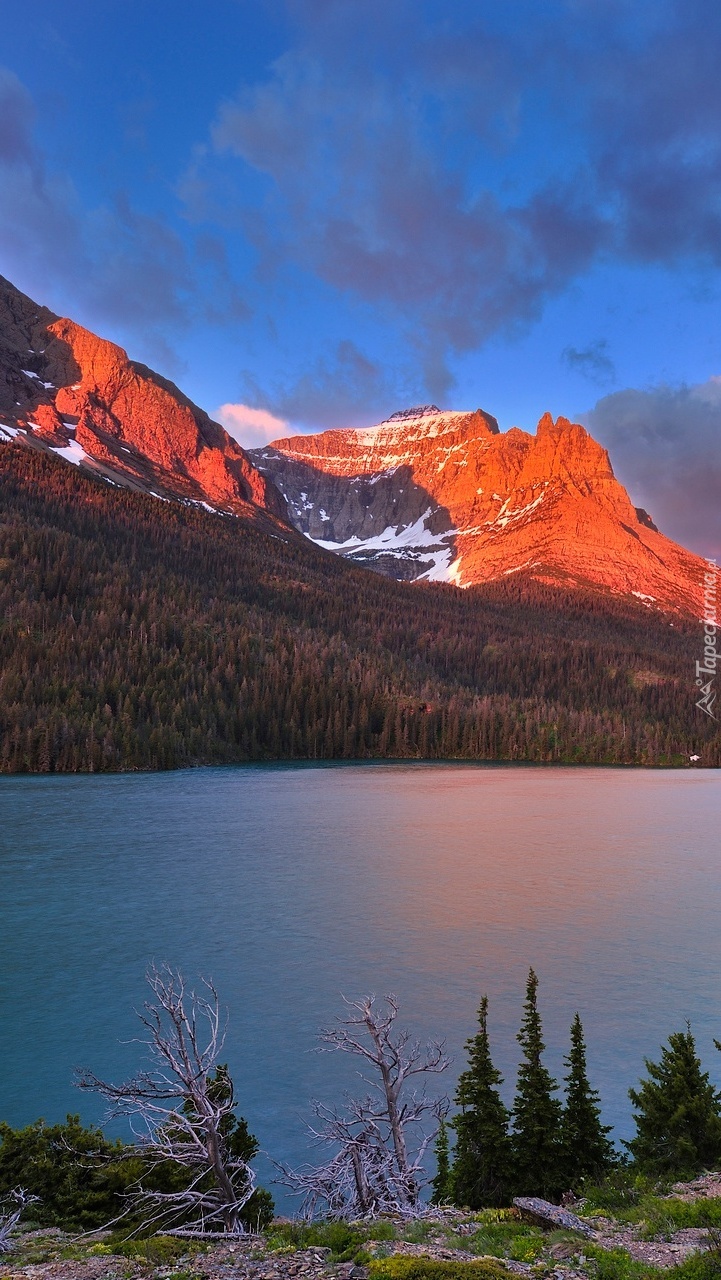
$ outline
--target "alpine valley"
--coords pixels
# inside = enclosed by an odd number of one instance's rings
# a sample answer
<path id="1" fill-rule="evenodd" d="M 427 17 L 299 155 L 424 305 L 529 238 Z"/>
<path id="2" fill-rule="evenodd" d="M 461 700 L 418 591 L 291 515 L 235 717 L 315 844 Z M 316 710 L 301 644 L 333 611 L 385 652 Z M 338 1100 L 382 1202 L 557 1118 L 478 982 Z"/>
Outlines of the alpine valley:
<path id="1" fill-rule="evenodd" d="M 0 278 L 0 771 L 150 768 L 251 759 L 409 757 L 671 764 L 697 754 L 704 765 L 721 763 L 719 727 L 694 707 L 693 665 L 699 648 L 703 560 L 665 538 L 615 478 L 607 452 L 579 425 L 544 415 L 534 436 L 515 428 L 502 434 L 489 412 L 445 412 L 432 405 L 400 411 L 378 426 L 291 437 L 249 454 L 174 385 L 69 319 L 59 318 Z"/>

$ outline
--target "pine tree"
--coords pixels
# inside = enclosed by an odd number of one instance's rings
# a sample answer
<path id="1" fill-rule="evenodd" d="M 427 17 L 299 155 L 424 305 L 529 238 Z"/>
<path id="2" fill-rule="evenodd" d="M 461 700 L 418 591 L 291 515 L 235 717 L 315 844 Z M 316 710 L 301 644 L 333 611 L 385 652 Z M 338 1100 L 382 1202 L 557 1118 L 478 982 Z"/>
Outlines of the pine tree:
<path id="1" fill-rule="evenodd" d="M 447 1126 L 442 1118 L 440 1121 L 434 1149 L 436 1160 L 437 1171 L 432 1183 L 433 1190 L 430 1202 L 435 1205 L 447 1204 L 452 1199 L 451 1169 L 449 1145 Z"/>
<path id="2" fill-rule="evenodd" d="M 531 967 L 528 977 L 523 1021 L 517 1038 L 525 1056 L 519 1067 L 516 1096 L 512 1113 L 513 1123 L 512 1144 L 516 1193 L 522 1195 L 538 1195 L 548 1198 L 558 1195 L 563 1190 L 561 1172 L 561 1130 L 562 1108 L 559 1100 L 553 1096 L 559 1087 L 541 1061 L 545 1047 L 537 1004 L 538 978 Z"/>
<path id="3" fill-rule="evenodd" d="M 644 1060 L 649 1079 L 641 1080 L 639 1089 L 630 1089 L 629 1094 L 635 1110 L 636 1137 L 624 1144 L 644 1173 L 691 1176 L 721 1159 L 721 1094 L 710 1084 L 708 1073 L 702 1071 L 690 1025 L 687 1030 L 671 1034 L 667 1046 L 662 1047 L 660 1063 Z"/>
<path id="4" fill-rule="evenodd" d="M 601 1177 L 614 1162 L 615 1152 L 607 1136 L 611 1129 L 601 1123 L 600 1100 L 599 1094 L 591 1088 L 587 1075 L 586 1048 L 580 1015 L 576 1013 L 570 1031 L 570 1051 L 564 1062 L 569 1071 L 565 1077 L 566 1089 L 566 1101 L 562 1119 L 561 1135 L 563 1180 L 568 1189 L 577 1190 L 584 1177 Z"/>
<path id="5" fill-rule="evenodd" d="M 487 1027 L 488 998 L 484 994 L 478 1012 L 479 1032 L 467 1041 L 468 1067 L 460 1076 L 455 1099 L 462 1112 L 451 1121 L 457 1136 L 452 1175 L 453 1198 L 455 1203 L 474 1209 L 507 1203 L 511 1176 L 511 1147 L 508 1132 L 509 1114 L 496 1088 L 503 1083 L 503 1078 L 492 1064 Z"/>

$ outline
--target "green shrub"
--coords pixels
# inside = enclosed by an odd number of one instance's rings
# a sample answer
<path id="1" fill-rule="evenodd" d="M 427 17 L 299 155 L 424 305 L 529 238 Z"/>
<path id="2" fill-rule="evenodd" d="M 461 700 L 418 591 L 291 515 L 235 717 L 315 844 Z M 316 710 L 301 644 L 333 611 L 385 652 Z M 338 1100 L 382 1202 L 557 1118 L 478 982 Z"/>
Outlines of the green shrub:
<path id="1" fill-rule="evenodd" d="M 583 1182 L 583 1193 L 586 1211 L 609 1211 L 616 1216 L 639 1205 L 642 1197 L 661 1188 L 658 1180 L 641 1174 L 629 1166 L 622 1166 L 597 1183 Z"/>
<path id="2" fill-rule="evenodd" d="M 594 1274 L 596 1280 L 650 1280 L 654 1277 L 670 1277 L 672 1272 L 651 1267 L 646 1263 L 635 1260 L 623 1249 L 606 1250 L 589 1243 L 583 1243 L 583 1254 L 593 1265 L 587 1269 Z"/>
<path id="3" fill-rule="evenodd" d="M 266 1189 L 261 1187 L 256 1189 L 242 1210 L 240 1216 L 244 1225 L 248 1230 L 259 1233 L 264 1231 L 271 1223 L 275 1212 L 274 1200 L 271 1193 Z"/>
<path id="4" fill-rule="evenodd" d="M 75 1231 L 93 1230 L 117 1219 L 127 1208 L 126 1195 L 141 1176 L 146 1186 L 162 1191 L 179 1190 L 187 1184 L 189 1172 L 171 1161 L 150 1169 L 134 1148 L 119 1141 L 110 1141 L 97 1126 L 83 1127 L 78 1115 L 68 1115 L 64 1124 L 48 1125 L 41 1119 L 21 1130 L 0 1121 L 0 1199 L 19 1185 L 38 1198 L 27 1215 L 26 1226 L 30 1219 L 39 1226 L 56 1226 Z M 275 1205 L 269 1191 L 257 1188 L 243 1210 L 240 1217 L 248 1230 L 263 1230 L 272 1220 Z M 238 1142 L 251 1143 L 255 1142 L 242 1120 L 237 1126 Z M 123 1217 L 124 1224 L 130 1229 L 141 1226 L 142 1216 L 135 1212 Z"/>
<path id="5" fill-rule="evenodd" d="M 643 1199 L 639 1208 L 650 1230 L 657 1225 L 657 1232 L 666 1229 L 672 1231 L 694 1227 L 721 1227 L 721 1198 L 706 1199 L 690 1202 L 674 1199 L 648 1198 Z"/>
<path id="6" fill-rule="evenodd" d="M 512 1208 L 487 1208 L 473 1214 L 473 1220 L 483 1224 L 492 1224 L 504 1222 L 518 1222 L 518 1213 L 516 1209 Z"/>
<path id="7" fill-rule="evenodd" d="M 354 1258 L 364 1243 L 367 1236 L 359 1230 L 350 1226 L 346 1223 L 334 1221 L 319 1225 L 317 1229 L 317 1237 L 309 1243 L 332 1249 L 331 1258 L 340 1262 L 349 1261 Z"/>
<path id="8" fill-rule="evenodd" d="M 290 1223 L 278 1224 L 267 1237 L 270 1248 L 277 1251 L 289 1246 L 295 1249 L 306 1249 L 314 1247 L 331 1249 L 331 1261 L 336 1262 L 355 1260 L 360 1249 L 369 1237 L 369 1231 L 362 1231 L 356 1226 L 351 1227 L 345 1222 L 332 1221 L 322 1222 L 314 1223 Z M 375 1233 L 376 1228 L 372 1227 L 373 1238 L 379 1238 Z"/>
<path id="9" fill-rule="evenodd" d="M 373 1223 L 369 1230 L 369 1238 L 375 1241 L 388 1241 L 395 1240 L 397 1233 L 395 1223 L 381 1220 Z"/>
<path id="10" fill-rule="evenodd" d="M 189 1241 L 178 1238 L 160 1235 L 156 1235 L 145 1238 L 121 1238 L 116 1236 L 109 1241 L 109 1248 L 112 1253 L 134 1260 L 145 1261 L 154 1265 L 166 1267 L 192 1252 L 197 1252 L 197 1244 L 194 1251 Z"/>
<path id="11" fill-rule="evenodd" d="M 533 1262 L 540 1256 L 543 1250 L 545 1237 L 540 1229 L 514 1220 L 484 1223 L 472 1236 L 464 1238 L 466 1248 L 477 1254 L 488 1254 L 501 1258 L 506 1257 L 519 1262 Z"/>
<path id="12" fill-rule="evenodd" d="M 82 1127 L 78 1115 L 68 1115 L 64 1124 L 48 1125 L 41 1119 L 22 1129 L 13 1129 L 6 1123 L 0 1121 L 0 1196 L 4 1196 L 17 1186 L 22 1186 L 39 1200 L 32 1207 L 32 1217 L 40 1226 L 61 1226 L 76 1230 L 86 1230 L 101 1226 L 118 1215 L 121 1202 L 119 1198 L 140 1171 L 140 1162 L 124 1160 L 129 1149 L 120 1142 L 110 1142 L 96 1126 Z"/>
<path id="13" fill-rule="evenodd" d="M 721 1275 L 721 1256 L 717 1250 L 709 1250 L 708 1252 L 693 1254 L 677 1266 L 668 1270 L 663 1273 L 663 1280 L 718 1280 Z"/>
<path id="14" fill-rule="evenodd" d="M 403 1228 L 402 1233 L 402 1240 L 412 1243 L 423 1243 L 433 1234 L 438 1232 L 439 1228 L 438 1223 L 421 1220 L 408 1222 Z"/>
<path id="15" fill-rule="evenodd" d="M 499 1263 L 484 1260 L 476 1262 L 446 1261 L 437 1261 L 421 1257 L 412 1257 L 395 1255 L 389 1258 L 372 1260 L 369 1265 L 370 1280 L 508 1280 L 509 1272 Z"/>

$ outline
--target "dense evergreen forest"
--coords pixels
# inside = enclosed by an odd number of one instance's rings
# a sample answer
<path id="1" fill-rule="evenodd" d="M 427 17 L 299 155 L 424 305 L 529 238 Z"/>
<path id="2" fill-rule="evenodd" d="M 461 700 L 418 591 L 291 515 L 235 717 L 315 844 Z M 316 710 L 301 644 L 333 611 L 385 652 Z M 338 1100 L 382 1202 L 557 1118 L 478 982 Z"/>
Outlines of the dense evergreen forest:
<path id="1" fill-rule="evenodd" d="M 199 764 L 280 759 L 410 758 L 678 765 L 697 753 L 705 766 L 721 764 L 719 726 L 696 710 L 693 666 L 701 645 L 701 627 L 592 592 L 565 591 L 514 578 L 463 592 L 441 585 L 408 585 L 379 577 L 309 545 L 298 535 L 125 491 L 86 477 L 60 460 L 15 444 L 0 448 L 0 769 L 3 773 L 168 768 Z"/>

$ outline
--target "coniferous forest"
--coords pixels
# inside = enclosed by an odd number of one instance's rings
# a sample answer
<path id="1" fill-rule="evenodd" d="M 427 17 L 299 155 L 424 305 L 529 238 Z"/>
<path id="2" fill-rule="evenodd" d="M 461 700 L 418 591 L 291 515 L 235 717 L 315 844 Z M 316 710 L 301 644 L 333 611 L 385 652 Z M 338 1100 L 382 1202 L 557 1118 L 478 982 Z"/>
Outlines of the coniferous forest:
<path id="1" fill-rule="evenodd" d="M 405 758 L 679 765 L 695 754 L 706 767 L 721 764 L 721 737 L 716 723 L 695 708 L 694 661 L 699 651 L 701 626 L 600 594 L 511 579 L 462 592 L 449 586 L 392 582 L 319 550 L 294 533 L 155 499 L 89 479 L 61 461 L 15 444 L 0 449 L 0 771 L 6 773 L 155 769 L 246 761 Z"/>

